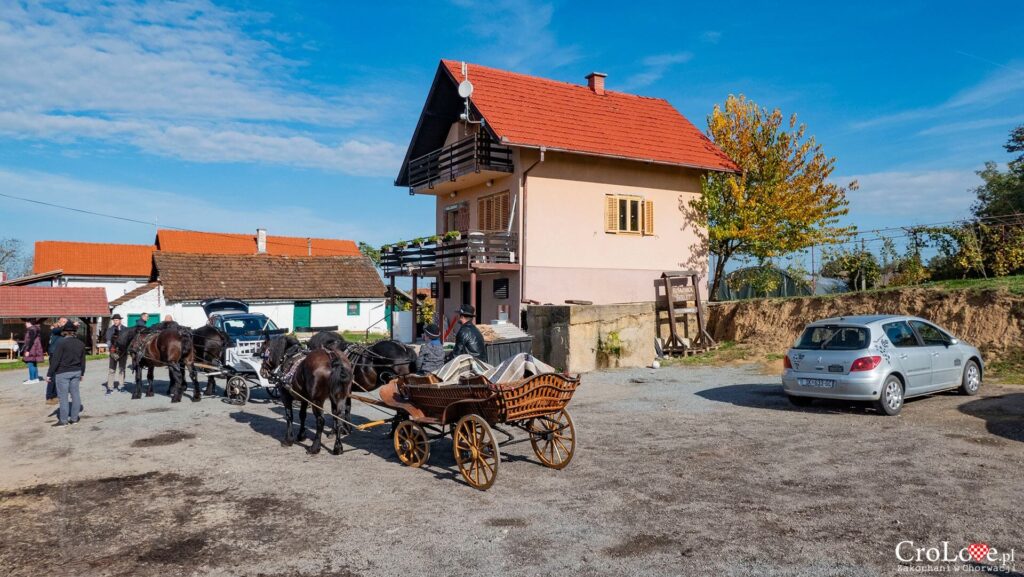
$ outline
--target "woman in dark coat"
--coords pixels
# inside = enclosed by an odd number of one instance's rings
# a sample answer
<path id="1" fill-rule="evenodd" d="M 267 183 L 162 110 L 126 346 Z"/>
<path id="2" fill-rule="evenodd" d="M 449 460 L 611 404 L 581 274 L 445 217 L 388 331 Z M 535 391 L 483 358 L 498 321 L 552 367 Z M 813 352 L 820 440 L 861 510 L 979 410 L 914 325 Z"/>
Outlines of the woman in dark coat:
<path id="1" fill-rule="evenodd" d="M 42 382 L 38 375 L 38 363 L 44 360 L 44 349 L 42 343 L 40 328 L 38 324 L 31 320 L 25 322 L 26 332 L 20 349 L 24 361 L 28 367 L 29 377 L 23 384 L 33 384 Z"/>

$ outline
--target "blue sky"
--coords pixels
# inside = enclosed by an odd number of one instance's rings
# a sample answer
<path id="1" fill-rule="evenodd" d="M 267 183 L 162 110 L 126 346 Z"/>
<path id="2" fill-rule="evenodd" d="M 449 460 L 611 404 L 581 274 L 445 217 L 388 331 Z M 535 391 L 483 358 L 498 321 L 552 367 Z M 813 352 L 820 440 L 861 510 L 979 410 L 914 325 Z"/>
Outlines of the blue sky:
<path id="1" fill-rule="evenodd" d="M 733 93 L 798 116 L 838 162 L 836 180 L 859 179 L 862 189 L 851 194 L 850 221 L 863 228 L 947 221 L 966 216 L 978 180 L 974 173 L 986 160 L 1007 161 L 1002 146 L 1011 127 L 1024 122 L 1024 3 L 986 2 L 983 9 L 968 9 L 963 2 L 751 3 L 667 3 L 486 1 L 395 3 L 182 1 L 173 3 L 89 2 L 30 4 L 0 0 L 0 188 L 0 192 L 183 227 L 234 232 L 268 228 L 272 233 L 352 238 L 378 244 L 432 232 L 432 198 L 412 197 L 392 184 L 440 57 L 452 58 L 579 83 L 592 69 L 608 73 L 608 88 L 666 98 L 701 128 L 712 106 Z M 0 237 L 151 243 L 155 227 L 97 218 L 0 198 Z"/>

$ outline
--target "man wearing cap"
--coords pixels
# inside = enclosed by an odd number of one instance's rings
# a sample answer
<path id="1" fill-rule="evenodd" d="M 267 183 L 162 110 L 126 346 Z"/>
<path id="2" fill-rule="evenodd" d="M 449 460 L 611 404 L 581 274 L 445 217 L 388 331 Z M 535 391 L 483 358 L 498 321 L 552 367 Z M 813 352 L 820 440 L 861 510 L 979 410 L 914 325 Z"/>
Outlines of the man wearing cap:
<path id="1" fill-rule="evenodd" d="M 448 357 L 450 359 L 463 354 L 468 354 L 473 356 L 482 361 L 486 361 L 485 356 L 485 342 L 482 334 L 478 328 L 474 324 L 476 314 L 473 305 L 465 304 L 460 307 L 458 312 L 461 324 L 461 326 L 455 338 L 455 347 Z"/>
<path id="2" fill-rule="evenodd" d="M 114 314 L 111 318 L 111 324 L 107 329 L 105 333 L 105 339 L 109 356 L 108 376 L 105 386 L 108 395 L 115 390 L 119 390 L 125 379 L 126 364 L 128 359 L 127 351 L 122 351 L 117 348 L 119 338 L 122 332 L 125 328 L 122 324 L 122 318 L 120 314 Z"/>
<path id="3" fill-rule="evenodd" d="M 63 336 L 50 359 L 47 380 L 55 384 L 59 398 L 58 421 L 57 426 L 64 426 L 78 422 L 81 409 L 80 384 L 81 379 L 84 374 L 86 364 L 84 343 L 76 337 L 77 328 L 72 322 L 68 322 L 60 329 Z"/>
<path id="4" fill-rule="evenodd" d="M 442 367 L 445 361 L 445 355 L 443 346 L 440 340 L 440 330 L 436 324 L 430 323 L 423 328 L 424 336 L 424 344 L 420 347 L 417 362 L 419 372 L 424 373 L 429 373 L 434 372 Z"/>

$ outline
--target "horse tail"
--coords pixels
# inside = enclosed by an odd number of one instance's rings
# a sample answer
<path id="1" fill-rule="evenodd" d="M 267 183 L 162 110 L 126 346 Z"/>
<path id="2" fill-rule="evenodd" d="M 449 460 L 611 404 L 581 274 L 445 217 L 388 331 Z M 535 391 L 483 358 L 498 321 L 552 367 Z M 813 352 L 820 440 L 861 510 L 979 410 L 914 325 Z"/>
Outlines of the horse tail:
<path id="1" fill-rule="evenodd" d="M 195 355 L 193 335 L 191 330 L 187 329 L 178 330 L 182 345 L 182 357 L 181 361 L 186 364 L 190 364 L 194 361 Z"/>

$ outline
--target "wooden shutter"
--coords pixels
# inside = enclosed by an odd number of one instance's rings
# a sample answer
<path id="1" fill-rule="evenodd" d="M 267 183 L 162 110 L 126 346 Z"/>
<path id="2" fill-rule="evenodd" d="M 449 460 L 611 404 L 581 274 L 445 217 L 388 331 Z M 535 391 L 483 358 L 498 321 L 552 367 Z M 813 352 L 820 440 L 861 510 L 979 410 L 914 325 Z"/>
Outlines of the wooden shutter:
<path id="1" fill-rule="evenodd" d="M 508 190 L 504 192 L 482 197 L 478 201 L 478 221 L 479 229 L 483 231 L 503 231 L 507 227 L 509 218 L 510 208 L 510 198 Z"/>
<path id="2" fill-rule="evenodd" d="M 605 233 L 618 233 L 618 228 L 619 215 L 618 210 L 618 198 L 613 195 L 606 195 L 606 222 Z"/>
<path id="3" fill-rule="evenodd" d="M 649 200 L 645 200 L 643 203 L 643 235 L 655 235 L 654 222 L 654 214 L 653 201 Z"/>

